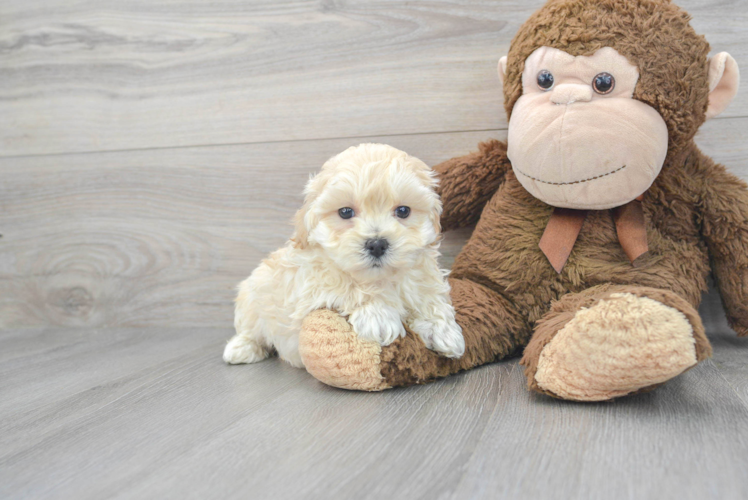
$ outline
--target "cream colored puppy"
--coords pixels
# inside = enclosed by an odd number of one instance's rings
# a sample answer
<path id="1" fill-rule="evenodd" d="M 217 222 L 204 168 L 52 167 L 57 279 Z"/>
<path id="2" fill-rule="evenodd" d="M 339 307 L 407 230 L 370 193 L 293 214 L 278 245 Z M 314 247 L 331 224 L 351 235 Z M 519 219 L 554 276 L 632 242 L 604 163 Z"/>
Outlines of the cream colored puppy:
<path id="1" fill-rule="evenodd" d="M 380 144 L 363 144 L 348 149 L 327 161 L 319 174 L 310 179 L 306 187 L 304 205 L 296 215 L 296 230 L 290 241 L 263 261 L 239 287 L 235 313 L 236 334 L 227 344 L 223 357 L 227 363 L 252 363 L 264 359 L 275 349 L 281 358 L 298 368 L 303 366 L 298 349 L 298 334 L 304 317 L 318 308 L 330 308 L 345 316 L 361 338 L 387 345 L 405 334 L 404 323 L 420 336 L 426 346 L 450 357 L 460 357 L 464 351 L 464 341 L 450 302 L 448 282 L 437 264 L 440 229 L 441 202 L 434 190 L 437 181 L 434 172 L 423 162 L 392 147 Z"/>

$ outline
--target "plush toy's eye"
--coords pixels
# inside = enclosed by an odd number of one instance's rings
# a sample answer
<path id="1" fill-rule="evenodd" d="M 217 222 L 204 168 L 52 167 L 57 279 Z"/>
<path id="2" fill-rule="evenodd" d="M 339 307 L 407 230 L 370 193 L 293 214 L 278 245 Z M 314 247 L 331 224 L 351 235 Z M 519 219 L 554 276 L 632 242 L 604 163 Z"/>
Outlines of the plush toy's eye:
<path id="1" fill-rule="evenodd" d="M 352 218 L 355 214 L 354 210 L 349 207 L 345 207 L 338 210 L 339 216 L 343 219 L 348 219 Z"/>
<path id="2" fill-rule="evenodd" d="M 540 88 L 544 90 L 548 90 L 552 87 L 554 83 L 554 79 L 552 74 L 547 70 L 541 70 L 537 76 L 537 83 Z"/>
<path id="3" fill-rule="evenodd" d="M 408 217 L 410 213 L 410 208 L 406 206 L 400 206 L 395 209 L 395 215 L 399 218 L 404 219 Z"/>
<path id="4" fill-rule="evenodd" d="M 613 76 L 607 72 L 603 72 L 596 75 L 592 83 L 593 89 L 599 94 L 605 94 L 610 93 L 614 89 L 615 85 L 615 80 Z"/>

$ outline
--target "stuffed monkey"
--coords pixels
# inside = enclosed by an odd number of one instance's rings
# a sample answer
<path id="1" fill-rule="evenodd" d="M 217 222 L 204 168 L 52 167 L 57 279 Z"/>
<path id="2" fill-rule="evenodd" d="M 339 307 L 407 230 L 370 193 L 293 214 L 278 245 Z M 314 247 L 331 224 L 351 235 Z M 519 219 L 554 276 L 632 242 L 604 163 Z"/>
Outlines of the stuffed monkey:
<path id="1" fill-rule="evenodd" d="M 307 316 L 301 335 L 301 354 L 309 372 L 325 383 L 339 387 L 371 391 L 427 381 L 520 354 L 530 389 L 559 398 L 581 401 L 602 401 L 651 389 L 688 370 L 712 353 L 696 308 L 713 272 L 731 326 L 740 336 L 748 334 L 748 194 L 747 185 L 700 152 L 692 140 L 699 126 L 725 109 L 737 91 L 739 76 L 735 60 L 724 51 L 707 60 L 710 45 L 689 26 L 689 15 L 667 0 L 551 0 L 522 26 L 499 64 L 509 124 L 507 142 L 493 141 L 481 144 L 478 152 L 437 165 L 444 211 L 441 222 L 444 231 L 477 223 L 471 238 L 456 258 L 450 277 L 451 297 L 467 346 L 462 359 L 447 359 L 426 348 L 417 336 L 410 334 L 385 347 L 359 340 L 344 318 L 326 309 Z"/>

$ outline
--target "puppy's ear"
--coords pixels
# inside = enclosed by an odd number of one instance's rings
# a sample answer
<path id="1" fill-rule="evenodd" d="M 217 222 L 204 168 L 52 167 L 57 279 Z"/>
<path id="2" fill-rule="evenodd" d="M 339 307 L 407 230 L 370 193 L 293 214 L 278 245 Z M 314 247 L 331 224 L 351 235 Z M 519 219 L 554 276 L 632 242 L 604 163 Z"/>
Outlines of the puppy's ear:
<path id="1" fill-rule="evenodd" d="M 294 219 L 295 231 L 291 238 L 291 241 L 294 247 L 300 249 L 305 249 L 309 246 L 308 235 L 308 231 L 305 225 L 304 220 L 306 214 L 308 210 L 308 204 L 305 202 L 301 209 L 295 213 Z"/>
<path id="2" fill-rule="evenodd" d="M 304 191 L 305 197 L 304 203 L 294 216 L 295 231 L 291 239 L 294 247 L 300 249 L 306 249 L 309 245 L 309 233 L 314 227 L 318 221 L 313 212 L 313 204 L 321 192 L 326 182 L 324 172 L 319 174 L 311 176 L 307 183 Z"/>
<path id="3" fill-rule="evenodd" d="M 440 222 L 442 210 L 442 204 L 440 198 L 435 193 L 435 200 L 433 204 L 433 207 L 429 215 L 429 219 L 432 224 L 434 232 L 436 236 L 434 243 L 441 241 L 442 237 L 441 230 L 441 224 Z"/>
<path id="4" fill-rule="evenodd" d="M 441 225 L 440 221 L 443 208 L 441 199 L 436 192 L 436 189 L 438 185 L 438 179 L 435 171 L 427 167 L 425 185 L 430 189 L 430 196 L 432 200 L 431 204 L 432 208 L 429 214 L 429 219 L 432 225 L 435 236 L 434 243 L 440 242 L 442 238 L 441 231 Z"/>
<path id="5" fill-rule="evenodd" d="M 435 236 L 434 243 L 438 242 L 442 239 L 441 232 L 441 226 L 440 221 L 442 210 L 442 205 L 441 200 L 436 191 L 439 182 L 436 172 L 419 159 L 410 156 L 409 161 L 411 170 L 416 174 L 424 186 L 430 191 L 429 196 L 431 200 L 431 210 L 429 214 L 429 221 L 431 222 Z"/>

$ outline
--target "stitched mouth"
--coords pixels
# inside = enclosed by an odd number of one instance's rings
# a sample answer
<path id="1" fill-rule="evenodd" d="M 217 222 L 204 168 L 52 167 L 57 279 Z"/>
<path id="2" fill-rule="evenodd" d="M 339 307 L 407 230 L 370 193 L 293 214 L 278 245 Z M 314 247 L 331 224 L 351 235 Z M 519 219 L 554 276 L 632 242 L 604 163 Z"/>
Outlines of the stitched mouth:
<path id="1" fill-rule="evenodd" d="M 527 174 L 518 169 L 519 168 L 514 167 L 514 171 L 515 170 L 524 176 L 541 183 L 560 186 L 561 185 L 569 185 L 587 182 L 607 176 L 611 175 L 622 170 L 626 168 L 626 165 L 623 165 L 615 170 L 589 178 L 580 180 L 565 182 L 551 182 L 540 179 Z"/>

